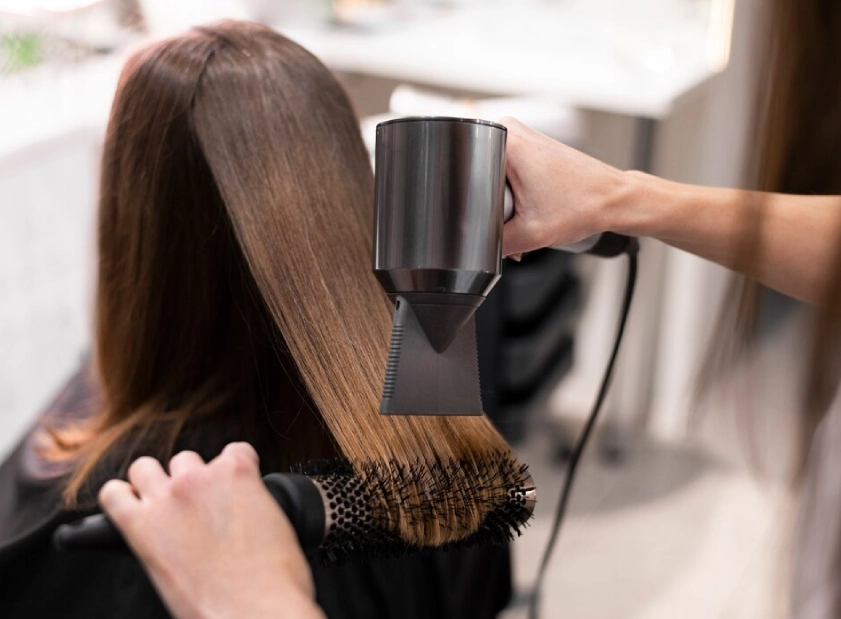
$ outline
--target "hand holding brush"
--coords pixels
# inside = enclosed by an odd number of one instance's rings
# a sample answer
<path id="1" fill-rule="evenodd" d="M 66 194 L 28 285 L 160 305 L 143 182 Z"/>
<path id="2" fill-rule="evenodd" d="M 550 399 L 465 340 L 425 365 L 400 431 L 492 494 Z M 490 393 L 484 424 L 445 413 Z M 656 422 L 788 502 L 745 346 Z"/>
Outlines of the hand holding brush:
<path id="1" fill-rule="evenodd" d="M 182 452 L 171 460 L 169 477 L 157 461 L 142 457 L 128 470 L 130 483 L 114 480 L 104 486 L 99 498 L 110 519 L 100 514 L 56 530 L 56 545 L 67 550 L 114 549 L 128 543 L 144 564 L 160 593 L 177 617 L 196 615 L 178 613 L 178 606 L 211 599 L 224 608 L 227 596 L 242 597 L 242 591 L 263 591 L 262 575 L 273 574 L 265 586 L 292 597 L 299 616 L 310 617 L 304 611 L 312 602 L 312 583 L 301 549 L 323 564 L 397 556 L 429 548 L 405 542 L 397 532 L 399 519 L 409 516 L 415 525 L 431 526 L 458 511 L 482 502 L 486 516 L 478 528 L 446 547 L 502 543 L 516 535 L 532 516 L 536 493 L 526 468 L 506 453 L 493 456 L 485 470 L 459 462 L 439 462 L 409 466 L 370 462 L 351 467 L 348 462 L 334 461 L 304 466 L 299 474 L 271 474 L 260 480 L 256 453 L 248 444 L 230 444 L 219 457 L 205 465 L 193 452 Z M 276 579 L 288 575 L 288 582 L 279 589 Z"/>
<path id="2" fill-rule="evenodd" d="M 129 475 L 131 483 L 115 480 L 108 482 L 100 493 L 100 503 L 141 562 L 162 599 L 174 616 L 183 619 L 203 617 L 266 617 L 316 619 L 324 616 L 314 601 L 314 587 L 309 567 L 288 519 L 277 506 L 261 481 L 256 451 L 247 443 L 232 443 L 217 458 L 206 464 L 193 452 L 181 452 L 171 460 L 168 476 L 156 459 L 141 458 L 132 465 Z M 114 534 L 108 540 L 123 539 Z"/>

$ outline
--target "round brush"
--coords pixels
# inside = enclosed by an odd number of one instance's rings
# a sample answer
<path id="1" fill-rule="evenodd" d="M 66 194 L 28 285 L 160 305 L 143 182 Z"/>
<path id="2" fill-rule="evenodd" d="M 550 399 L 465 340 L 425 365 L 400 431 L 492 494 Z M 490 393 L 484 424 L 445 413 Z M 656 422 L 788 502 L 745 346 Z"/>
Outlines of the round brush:
<path id="1" fill-rule="evenodd" d="M 293 473 L 272 473 L 263 478 L 266 487 L 290 520 L 305 553 L 323 565 L 334 565 L 350 561 L 394 557 L 430 548 L 408 544 L 396 531 L 396 524 L 401 514 L 405 518 L 407 513 L 415 522 L 433 525 L 459 505 L 485 504 L 487 515 L 476 530 L 439 548 L 450 548 L 503 543 L 516 537 L 531 518 L 536 500 L 536 491 L 526 466 L 519 463 L 509 454 L 500 453 L 490 456 L 480 464 L 457 461 L 413 464 L 364 462 L 355 466 L 345 460 L 333 460 L 299 465 Z M 55 545 L 62 550 L 92 550 L 127 549 L 121 535 L 104 514 L 96 514 L 76 522 L 59 526 L 53 536 Z"/>

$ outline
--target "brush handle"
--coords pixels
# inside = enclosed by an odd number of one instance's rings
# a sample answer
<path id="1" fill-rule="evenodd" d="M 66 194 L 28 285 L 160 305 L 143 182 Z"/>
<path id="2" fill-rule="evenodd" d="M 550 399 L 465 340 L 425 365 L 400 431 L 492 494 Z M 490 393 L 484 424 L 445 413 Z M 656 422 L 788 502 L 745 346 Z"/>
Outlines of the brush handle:
<path id="1" fill-rule="evenodd" d="M 291 473 L 273 473 L 262 478 L 270 493 L 289 520 L 298 537 L 299 542 L 306 555 L 316 550 L 324 538 L 326 518 L 324 499 L 318 485 L 311 479 L 303 475 Z M 118 530 L 104 514 L 95 514 L 75 522 L 61 525 L 54 532 L 53 541 L 58 550 L 71 551 L 100 550 L 127 550 L 127 544 Z"/>
<path id="2" fill-rule="evenodd" d="M 72 523 L 60 525 L 53 534 L 54 545 L 60 550 L 93 550 L 126 549 L 126 544 L 121 534 L 104 514 L 95 514 Z"/>

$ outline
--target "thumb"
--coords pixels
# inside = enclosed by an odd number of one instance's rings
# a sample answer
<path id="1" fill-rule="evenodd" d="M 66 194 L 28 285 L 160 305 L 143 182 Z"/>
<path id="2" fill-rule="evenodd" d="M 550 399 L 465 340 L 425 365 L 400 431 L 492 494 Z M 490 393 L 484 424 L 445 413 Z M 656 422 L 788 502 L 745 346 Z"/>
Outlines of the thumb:
<path id="1" fill-rule="evenodd" d="M 523 253 L 543 248 L 548 245 L 547 226 L 534 216 L 534 211 L 517 199 L 518 193 L 512 182 L 511 201 L 511 209 L 513 216 L 504 224 L 502 232 L 502 257 L 513 257 L 517 259 Z"/>

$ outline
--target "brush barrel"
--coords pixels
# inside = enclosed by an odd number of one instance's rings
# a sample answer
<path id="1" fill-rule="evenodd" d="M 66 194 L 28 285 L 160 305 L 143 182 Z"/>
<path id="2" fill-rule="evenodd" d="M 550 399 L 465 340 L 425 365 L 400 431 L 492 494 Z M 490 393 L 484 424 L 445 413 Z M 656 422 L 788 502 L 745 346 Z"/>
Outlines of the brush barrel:
<path id="1" fill-rule="evenodd" d="M 441 293 L 486 296 L 498 279 L 501 271 L 501 239 L 505 182 L 505 146 L 507 131 L 502 125 L 481 120 L 435 117 L 414 117 L 391 120 L 378 124 L 376 135 L 376 198 L 374 272 L 387 293 L 394 295 L 408 293 Z"/>

